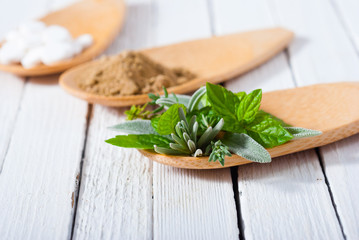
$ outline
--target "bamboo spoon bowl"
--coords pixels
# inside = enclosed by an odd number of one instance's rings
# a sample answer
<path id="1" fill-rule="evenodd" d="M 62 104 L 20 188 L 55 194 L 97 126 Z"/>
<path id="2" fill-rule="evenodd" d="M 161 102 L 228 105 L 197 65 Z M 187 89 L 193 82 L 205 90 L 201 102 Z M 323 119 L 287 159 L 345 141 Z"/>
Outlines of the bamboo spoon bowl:
<path id="1" fill-rule="evenodd" d="M 168 88 L 168 92 L 179 93 L 184 93 L 192 91 L 203 85 L 207 82 L 218 83 L 235 77 L 258 66 L 272 57 L 282 50 L 289 44 L 293 37 L 292 32 L 282 28 L 267 29 L 234 34 L 224 36 L 186 42 L 156 48 L 141 50 L 140 52 L 151 58 L 155 61 L 169 68 L 181 67 L 190 71 L 196 74 L 197 78 L 180 85 Z M 60 76 L 60 85 L 71 94 L 92 103 L 96 103 L 109 106 L 128 106 L 136 104 L 143 104 L 149 100 L 147 94 L 124 96 L 103 96 L 89 93 L 79 88 L 76 81 L 86 69 L 96 67 L 98 61 L 93 61 L 78 66 L 67 71 Z"/>
<path id="2" fill-rule="evenodd" d="M 272 158 L 317 147 L 325 145 L 359 133 L 359 83 L 335 83 L 333 84 L 323 84 L 285 90 L 275 91 L 263 94 L 261 109 L 274 115 L 290 125 L 297 127 L 302 127 L 322 131 L 322 135 L 290 141 L 284 144 L 267 150 L 268 150 Z M 198 169 L 211 169 L 235 166 L 245 164 L 252 163 L 252 162 L 237 155 L 233 155 L 225 158 L 225 165 L 221 166 L 218 162 L 208 162 L 208 157 L 194 157 L 174 156 L 158 154 L 152 151 L 144 150 L 138 150 L 145 156 L 154 161 L 179 168 Z"/>
<path id="3" fill-rule="evenodd" d="M 68 60 L 61 61 L 51 66 L 41 64 L 31 68 L 24 68 L 21 64 L 1 65 L 0 63 L 0 70 L 12 73 L 21 76 L 38 76 L 58 73 L 75 66 L 93 59 L 105 50 L 114 39 L 120 30 L 123 23 L 125 11 L 125 6 L 123 0 L 83 0 L 65 8 L 51 13 L 39 20 L 43 22 L 47 25 L 60 25 L 68 29 L 72 36 L 75 37 L 86 33 L 91 34 L 94 40 L 92 45 L 76 56 Z"/>

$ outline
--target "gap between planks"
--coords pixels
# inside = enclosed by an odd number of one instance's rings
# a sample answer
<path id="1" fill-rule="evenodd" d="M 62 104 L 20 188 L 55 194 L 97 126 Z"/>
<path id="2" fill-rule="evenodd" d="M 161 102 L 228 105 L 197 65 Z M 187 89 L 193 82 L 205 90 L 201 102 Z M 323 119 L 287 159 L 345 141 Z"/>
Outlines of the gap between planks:
<path id="1" fill-rule="evenodd" d="M 72 196 L 74 212 L 73 213 L 72 224 L 70 236 L 70 239 L 73 239 L 74 232 L 76 220 L 77 213 L 77 209 L 79 198 L 79 194 L 81 186 L 81 182 L 83 166 L 85 155 L 87 142 L 88 132 L 91 121 L 93 106 L 92 104 L 88 103 L 87 108 L 86 122 L 86 126 L 84 136 L 83 146 L 82 150 L 81 159 L 79 167 L 79 171 L 77 177 L 77 182 L 75 190 Z"/>
<path id="2" fill-rule="evenodd" d="M 323 158 L 322 154 L 320 152 L 320 148 L 315 148 L 315 152 L 319 161 L 321 169 L 322 170 L 325 181 L 325 183 L 328 189 L 328 193 L 329 193 L 332 204 L 342 233 L 344 239 L 347 239 L 346 235 L 344 231 L 343 225 L 337 209 L 337 208 L 332 191 L 330 186 L 326 172 L 324 167 Z"/>
<path id="3" fill-rule="evenodd" d="M 14 119 L 9 135 L 10 136 L 7 142 L 7 143 L 4 155 L 0 163 L 0 175 L 1 175 L 6 158 L 8 153 L 9 147 L 11 143 L 12 137 L 12 135 L 14 131 L 19 113 L 21 105 L 23 100 L 24 92 L 25 87 L 28 82 L 29 78 L 28 77 L 24 79 L 24 83 L 21 89 L 20 97 L 16 111 Z"/>

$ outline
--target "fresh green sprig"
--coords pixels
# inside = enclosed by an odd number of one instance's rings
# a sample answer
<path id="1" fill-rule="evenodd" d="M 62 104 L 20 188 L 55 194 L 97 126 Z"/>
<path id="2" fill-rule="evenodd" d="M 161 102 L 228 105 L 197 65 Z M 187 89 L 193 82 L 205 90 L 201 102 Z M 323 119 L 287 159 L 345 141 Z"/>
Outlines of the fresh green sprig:
<path id="1" fill-rule="evenodd" d="M 207 83 L 205 87 L 198 89 L 192 96 L 169 94 L 164 87 L 164 96 L 149 94 L 151 101 L 143 106 L 132 106 L 130 110 L 125 112 L 129 120 L 140 118 L 145 120 L 139 120 L 122 123 L 110 128 L 129 135 L 119 135 L 105 142 L 122 147 L 129 147 L 147 149 L 152 149 L 161 154 L 197 156 L 209 156 L 209 161 L 218 162 L 224 167 L 225 156 L 231 156 L 231 152 L 251 161 L 262 163 L 270 162 L 271 158 L 266 148 L 271 148 L 285 143 L 293 139 L 316 136 L 322 133 L 318 131 L 290 126 L 274 116 L 259 109 L 262 97 L 262 92 L 259 88 L 247 94 L 243 92 L 234 93 L 220 86 Z M 147 109 L 148 105 L 158 105 L 156 109 L 151 111 Z"/>
<path id="2" fill-rule="evenodd" d="M 219 161 L 219 163 L 223 166 L 224 166 L 225 156 L 232 156 L 228 149 L 228 146 L 225 145 L 219 140 L 214 143 L 215 142 L 211 141 L 211 144 L 207 146 L 206 153 L 207 155 L 210 154 L 209 158 L 209 162 L 214 162 Z"/>

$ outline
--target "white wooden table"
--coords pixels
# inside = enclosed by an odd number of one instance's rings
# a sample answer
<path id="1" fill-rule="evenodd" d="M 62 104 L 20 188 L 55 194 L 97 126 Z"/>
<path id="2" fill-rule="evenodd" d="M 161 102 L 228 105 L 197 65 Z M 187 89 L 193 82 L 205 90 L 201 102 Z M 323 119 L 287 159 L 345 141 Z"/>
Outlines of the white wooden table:
<path id="1" fill-rule="evenodd" d="M 122 149 L 107 144 L 103 141 L 115 134 L 105 128 L 124 120 L 124 108 L 118 109 L 89 104 L 68 95 L 57 84 L 57 76 L 37 78 L 20 78 L 0 71 L 0 239 L 219 239 L 359 239 L 359 135 L 321 148 L 277 158 L 270 164 L 252 164 L 236 168 L 207 171 L 182 170 L 153 163 L 134 150 Z M 261 88 L 266 91 L 327 82 L 359 80 L 359 0 L 171 0 L 132 0 L 127 2 L 127 15 L 124 29 L 105 54 L 115 54 L 125 49 L 135 49 L 271 26 L 283 26 L 294 31 L 297 36 L 289 48 L 259 68 L 224 85 L 235 91 Z M 0 35 L 24 20 L 30 19 L 68 4 L 73 0 L 0 0 Z"/>

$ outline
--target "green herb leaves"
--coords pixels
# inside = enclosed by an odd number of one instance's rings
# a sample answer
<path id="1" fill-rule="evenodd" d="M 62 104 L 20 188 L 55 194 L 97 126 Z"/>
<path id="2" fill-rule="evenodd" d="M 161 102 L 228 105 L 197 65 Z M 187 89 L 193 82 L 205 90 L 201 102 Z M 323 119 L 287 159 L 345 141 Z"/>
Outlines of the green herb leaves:
<path id="1" fill-rule="evenodd" d="M 214 85 L 209 83 L 206 84 L 207 94 L 207 98 L 211 105 L 211 106 L 216 113 L 222 116 L 226 121 L 226 119 L 231 120 L 229 119 L 235 120 L 236 118 L 236 108 L 239 103 L 239 99 L 238 98 L 235 94 L 228 90 L 218 85 Z"/>
<path id="2" fill-rule="evenodd" d="M 158 133 L 162 135 L 166 135 L 170 134 L 174 132 L 175 127 L 180 120 L 180 117 L 178 113 L 180 107 L 181 108 L 185 109 L 184 105 L 177 104 L 173 104 L 167 111 L 162 114 L 158 121 L 157 130 Z"/>
<path id="3" fill-rule="evenodd" d="M 282 125 L 282 123 L 271 116 L 271 115 L 259 110 L 262 97 L 262 91 L 259 89 L 253 91 L 247 95 L 243 91 L 235 94 L 220 86 L 207 83 L 207 95 L 210 103 L 216 113 L 220 115 L 220 117 L 224 118 L 225 124 L 223 129 L 230 132 L 244 133 L 247 134 L 263 146 L 267 148 L 271 148 L 282 144 L 292 139 L 293 137 Z"/>
<path id="4" fill-rule="evenodd" d="M 158 134 L 151 125 L 151 121 L 149 120 L 135 120 L 131 121 L 127 121 L 111 127 L 108 128 L 115 131 L 117 131 L 128 134 Z"/>
<path id="5" fill-rule="evenodd" d="M 271 157 L 267 150 L 262 146 L 250 137 L 248 135 L 241 133 L 242 134 L 234 133 L 226 133 L 222 141 L 228 148 L 230 151 L 242 157 L 252 161 L 262 163 L 266 163 L 271 162 Z"/>
<path id="6" fill-rule="evenodd" d="M 248 123 L 252 122 L 255 118 L 260 106 L 262 96 L 262 92 L 261 89 L 258 89 L 253 91 L 249 94 L 244 97 L 243 98 L 240 102 L 239 107 L 236 108 L 236 114 L 238 121 L 244 121 Z"/>
<path id="7" fill-rule="evenodd" d="M 142 106 L 133 106 L 126 114 L 130 120 L 110 128 L 130 135 L 120 135 L 105 142 L 122 147 L 145 149 L 154 149 L 157 153 L 173 155 L 184 155 L 196 157 L 203 156 L 209 156 L 209 161 L 218 162 L 224 167 L 225 156 L 229 156 L 233 153 L 254 162 L 266 163 L 271 161 L 271 156 L 265 148 L 271 148 L 285 143 L 292 139 L 315 136 L 322 133 L 318 131 L 290 126 L 274 116 L 259 109 L 262 97 L 262 92 L 259 88 L 247 94 L 243 92 L 234 93 L 220 86 L 207 83 L 205 87 L 198 89 L 191 97 L 183 95 L 169 95 L 164 87 L 165 96 L 161 96 L 153 94 L 148 94 L 152 101 Z M 152 111 L 146 109 L 147 104 L 160 105 Z M 136 118 L 148 119 L 150 120 L 132 120 Z"/>
<path id="8" fill-rule="evenodd" d="M 285 143 L 294 137 L 282 126 L 280 122 L 272 118 L 270 115 L 263 112 L 259 112 L 253 122 L 246 126 L 247 134 L 259 143 L 266 148 L 271 148 Z"/>
<path id="9" fill-rule="evenodd" d="M 304 128 L 296 127 L 285 127 L 286 130 L 293 135 L 294 138 L 292 139 L 297 139 L 316 136 L 323 134 L 321 133 L 323 132 L 314 130 Z"/>
<path id="10" fill-rule="evenodd" d="M 153 134 L 137 135 L 129 134 L 131 135 L 119 135 L 114 138 L 106 140 L 107 143 L 117 146 L 122 147 L 128 148 L 147 149 L 153 149 L 154 145 L 162 147 L 166 147 L 171 142 L 168 138 Z"/>

